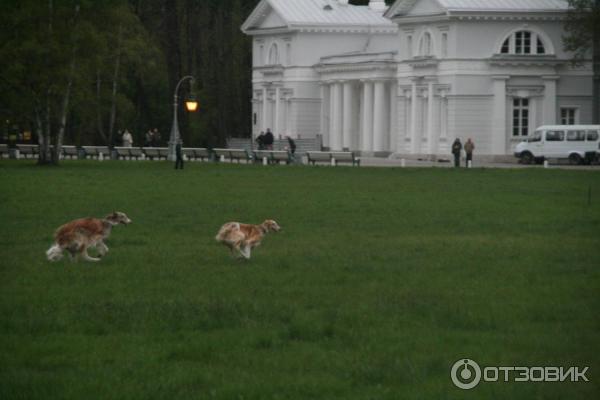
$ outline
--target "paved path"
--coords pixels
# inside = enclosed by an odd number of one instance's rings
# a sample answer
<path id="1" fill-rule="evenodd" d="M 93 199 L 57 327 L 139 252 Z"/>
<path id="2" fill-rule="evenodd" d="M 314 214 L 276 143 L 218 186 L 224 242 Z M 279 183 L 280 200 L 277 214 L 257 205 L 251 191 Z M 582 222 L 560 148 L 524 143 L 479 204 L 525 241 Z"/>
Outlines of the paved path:
<path id="1" fill-rule="evenodd" d="M 378 167 L 402 167 L 402 160 L 398 159 L 392 159 L 372 157 L 361 157 L 361 166 Z M 512 163 L 508 162 L 503 163 L 499 162 L 478 162 L 474 159 L 473 168 L 534 168 L 543 169 L 545 165 L 528 165 L 520 164 L 516 162 Z M 454 162 L 444 162 L 413 160 L 405 159 L 405 167 L 427 167 L 450 168 L 454 167 Z M 568 164 L 568 161 L 557 163 L 549 164 L 548 169 L 555 169 L 588 170 L 600 171 L 600 165 L 585 165 L 573 166 Z M 464 169 L 464 160 L 460 165 Z"/>

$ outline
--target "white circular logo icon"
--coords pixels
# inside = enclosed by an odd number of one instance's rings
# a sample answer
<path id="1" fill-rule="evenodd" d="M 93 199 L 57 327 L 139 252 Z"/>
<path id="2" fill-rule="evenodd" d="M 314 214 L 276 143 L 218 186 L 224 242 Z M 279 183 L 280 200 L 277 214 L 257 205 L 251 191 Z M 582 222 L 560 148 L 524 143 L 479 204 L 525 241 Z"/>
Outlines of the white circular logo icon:
<path id="1" fill-rule="evenodd" d="M 471 389 L 478 385 L 481 379 L 481 370 L 478 364 L 474 361 L 470 359 L 460 359 L 452 366 L 451 375 L 452 382 L 459 388 L 465 390 Z"/>

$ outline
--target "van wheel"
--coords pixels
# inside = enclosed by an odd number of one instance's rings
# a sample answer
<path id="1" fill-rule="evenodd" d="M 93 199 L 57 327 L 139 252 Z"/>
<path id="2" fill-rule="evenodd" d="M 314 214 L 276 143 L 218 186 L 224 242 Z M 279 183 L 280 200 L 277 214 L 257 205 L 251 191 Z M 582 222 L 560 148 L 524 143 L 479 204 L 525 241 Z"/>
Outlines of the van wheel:
<path id="1" fill-rule="evenodd" d="M 576 153 L 573 153 L 569 155 L 569 161 L 571 165 L 578 165 L 582 164 L 583 161 L 581 156 L 580 155 Z"/>
<path id="2" fill-rule="evenodd" d="M 521 159 L 524 165 L 525 164 L 530 164 L 533 162 L 533 158 L 534 159 L 532 154 L 528 152 L 526 152 L 522 154 Z"/>

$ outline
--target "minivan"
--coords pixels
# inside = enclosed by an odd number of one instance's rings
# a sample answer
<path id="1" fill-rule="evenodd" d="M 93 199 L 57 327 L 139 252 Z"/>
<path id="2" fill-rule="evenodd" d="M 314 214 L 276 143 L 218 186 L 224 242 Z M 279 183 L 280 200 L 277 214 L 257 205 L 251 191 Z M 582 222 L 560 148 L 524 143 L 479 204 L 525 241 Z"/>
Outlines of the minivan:
<path id="1" fill-rule="evenodd" d="M 524 141 L 517 144 L 514 155 L 519 158 L 522 163 L 529 164 L 533 162 L 541 162 L 545 159 L 568 159 L 571 164 L 576 164 L 589 163 L 597 159 L 600 148 L 600 125 L 553 125 L 549 126 L 542 126 L 535 130 L 533 134 Z"/>

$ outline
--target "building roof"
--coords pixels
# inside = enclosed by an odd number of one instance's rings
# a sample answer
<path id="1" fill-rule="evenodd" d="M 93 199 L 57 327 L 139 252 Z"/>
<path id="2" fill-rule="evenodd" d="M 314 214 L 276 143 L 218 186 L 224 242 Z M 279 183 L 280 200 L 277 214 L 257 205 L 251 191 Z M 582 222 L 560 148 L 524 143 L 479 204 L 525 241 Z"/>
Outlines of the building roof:
<path id="1" fill-rule="evenodd" d="M 568 0 L 430 0 L 431 3 L 436 4 L 440 11 L 448 14 L 464 12 L 524 12 L 528 13 L 535 12 L 564 12 L 569 8 Z M 421 0 L 397 0 L 388 10 L 385 15 L 389 18 L 410 14 L 411 9 Z"/>
<path id="2" fill-rule="evenodd" d="M 381 12 L 374 11 L 367 6 L 358 6 L 347 4 L 341 4 L 336 0 L 262 0 L 241 27 L 244 32 L 261 29 L 260 24 L 272 9 L 285 23 L 289 29 L 308 26 L 353 27 L 367 27 L 396 29 L 397 27 L 392 21 L 384 17 Z"/>
<path id="3" fill-rule="evenodd" d="M 568 9 L 568 0 L 437 0 L 441 6 L 450 10 L 471 11 L 563 11 Z"/>

